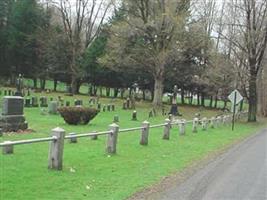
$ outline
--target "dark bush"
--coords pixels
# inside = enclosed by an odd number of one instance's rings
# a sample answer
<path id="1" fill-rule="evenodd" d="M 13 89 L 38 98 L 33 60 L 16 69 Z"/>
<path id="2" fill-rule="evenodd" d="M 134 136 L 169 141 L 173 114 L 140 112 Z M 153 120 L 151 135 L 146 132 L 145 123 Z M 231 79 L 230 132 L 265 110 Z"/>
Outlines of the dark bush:
<path id="1" fill-rule="evenodd" d="M 74 125 L 82 124 L 85 125 L 89 123 L 98 113 L 99 112 L 98 110 L 93 108 L 77 107 L 62 107 L 57 110 L 64 119 L 67 124 Z"/>

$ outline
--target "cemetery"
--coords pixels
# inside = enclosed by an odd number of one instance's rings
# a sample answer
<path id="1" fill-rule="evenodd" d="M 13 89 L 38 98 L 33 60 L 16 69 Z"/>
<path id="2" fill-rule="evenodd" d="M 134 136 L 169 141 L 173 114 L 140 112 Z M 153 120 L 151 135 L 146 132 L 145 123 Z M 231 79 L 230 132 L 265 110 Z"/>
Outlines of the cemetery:
<path id="1" fill-rule="evenodd" d="M 30 96 L 19 97 L 13 96 L 9 97 L 2 95 L 2 120 L 9 115 L 13 117 L 23 119 L 19 128 L 15 122 L 16 129 L 7 129 L 2 125 L 2 134 L 0 140 L 2 151 L 0 159 L 2 169 L 1 179 L 7 182 L 0 188 L 6 191 L 5 197 L 20 199 L 18 195 L 26 192 L 32 197 L 36 195 L 33 191 L 27 191 L 28 187 L 35 188 L 35 178 L 39 177 L 43 184 L 38 186 L 39 191 L 43 198 L 55 198 L 46 193 L 46 187 L 51 184 L 58 184 L 65 179 L 63 187 L 69 187 L 73 194 L 72 198 L 109 199 L 111 191 L 112 198 L 121 199 L 128 197 L 135 192 L 150 184 L 157 182 L 164 176 L 183 168 L 214 150 L 224 148 L 233 141 L 244 137 L 260 127 L 242 123 L 247 113 L 238 114 L 235 132 L 231 132 L 231 122 L 232 116 L 219 110 L 200 109 L 196 107 L 178 106 L 180 114 L 176 116 L 165 112 L 173 110 L 174 105 L 166 104 L 164 108 L 166 111 L 152 109 L 149 102 L 136 102 L 134 109 L 129 106 L 124 109 L 125 99 L 98 98 L 90 97 L 86 95 L 67 96 L 61 93 L 41 93 L 32 91 Z M 62 109 L 72 110 L 71 115 L 74 119 L 76 113 L 84 109 L 92 110 L 96 113 L 86 123 L 70 123 L 62 117 L 60 113 Z M 12 193 L 10 189 L 13 181 L 21 182 L 26 175 L 29 179 L 26 185 L 16 185 L 18 192 Z M 52 171 L 60 170 L 63 178 L 51 178 L 55 175 Z M 132 181 L 127 180 L 128 185 L 127 189 L 121 186 L 128 178 L 127 173 L 131 174 Z M 14 176 L 14 169 L 23 176 Z M 68 196 L 68 192 L 62 193 L 58 197 Z M 73 186 L 70 180 L 74 180 L 77 185 Z M 15 106 L 10 107 L 15 98 Z M 141 170 L 143 175 L 138 180 Z M 104 186 L 106 192 L 101 191 Z M 241 132 L 245 128 L 247 132 Z M 24 132 L 23 129 L 31 130 Z M 13 132 L 19 129 L 18 133 Z M 4 166 L 13 166 L 8 168 Z M 143 178 L 144 174 L 147 178 Z M 57 189 L 53 191 L 57 193 Z"/>
<path id="2" fill-rule="evenodd" d="M 259 196 L 266 194 L 264 178 L 266 165 L 263 161 L 266 156 L 267 90 L 267 0 L 81 0 L 0 0 L 0 200 L 114 200 L 169 199 L 173 200 L 210 199 L 234 199 L 238 195 L 246 199 L 264 199 Z"/>

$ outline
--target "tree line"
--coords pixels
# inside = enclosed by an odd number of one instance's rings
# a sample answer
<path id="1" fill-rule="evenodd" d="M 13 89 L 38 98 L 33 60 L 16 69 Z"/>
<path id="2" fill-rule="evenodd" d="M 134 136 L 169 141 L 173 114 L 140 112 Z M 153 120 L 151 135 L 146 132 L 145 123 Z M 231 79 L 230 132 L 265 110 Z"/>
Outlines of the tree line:
<path id="1" fill-rule="evenodd" d="M 150 0 L 79 0 L 75 1 L 65 0 L 52 1 L 48 0 L 1 0 L 0 7 L 0 75 L 3 80 L 9 79 L 13 85 L 16 77 L 20 72 L 24 77 L 32 79 L 36 87 L 38 78 L 41 83 L 41 88 L 45 89 L 46 80 L 50 79 L 54 80 L 54 89 L 56 89 L 58 81 L 65 82 L 73 94 L 79 93 L 80 86 L 84 83 L 89 83 L 91 95 L 96 95 L 98 87 L 115 88 L 115 95 L 131 87 L 136 83 L 141 90 L 149 90 L 152 94 L 153 106 L 161 106 L 163 93 L 172 91 L 173 85 L 178 86 L 183 102 L 186 96 L 192 100 L 196 95 L 200 105 L 205 105 L 205 99 L 210 98 L 211 105 L 221 99 L 227 104 L 227 97 L 233 89 L 238 89 L 248 101 L 249 107 L 249 121 L 256 121 L 256 115 L 259 110 L 266 114 L 266 104 L 258 106 L 266 94 L 262 82 L 258 83 L 266 73 L 264 61 L 266 57 L 267 29 L 267 0 L 178 0 L 172 1 L 162 0 L 158 1 Z"/>

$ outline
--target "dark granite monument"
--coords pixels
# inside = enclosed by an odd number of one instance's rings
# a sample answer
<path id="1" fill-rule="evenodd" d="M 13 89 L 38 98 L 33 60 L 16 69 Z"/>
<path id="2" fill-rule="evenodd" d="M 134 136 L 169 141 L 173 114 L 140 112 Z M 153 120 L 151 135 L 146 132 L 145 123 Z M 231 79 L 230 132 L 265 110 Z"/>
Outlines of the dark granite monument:
<path id="1" fill-rule="evenodd" d="M 22 97 L 16 96 L 6 96 L 3 98 L 3 102 L 2 115 L 0 115 L 0 129 L 1 127 L 4 132 L 9 132 L 13 131 L 24 130 L 28 128 L 28 125 L 25 119 L 23 111 L 23 106 L 24 102 Z"/>
<path id="2" fill-rule="evenodd" d="M 181 115 L 178 110 L 177 100 L 177 96 L 178 90 L 177 86 L 175 84 L 173 91 L 172 102 L 171 109 L 169 113 L 170 114 L 172 114 L 174 116 L 181 116 Z"/>

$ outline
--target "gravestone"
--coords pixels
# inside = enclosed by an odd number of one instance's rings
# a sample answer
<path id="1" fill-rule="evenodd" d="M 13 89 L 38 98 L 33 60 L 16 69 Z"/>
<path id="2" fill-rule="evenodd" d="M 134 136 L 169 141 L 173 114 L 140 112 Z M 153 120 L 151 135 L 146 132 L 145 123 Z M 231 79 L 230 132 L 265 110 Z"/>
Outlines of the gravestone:
<path id="1" fill-rule="evenodd" d="M 3 99 L 2 115 L 0 117 L 0 128 L 5 132 L 13 131 L 24 130 L 28 128 L 28 124 L 25 119 L 23 111 L 23 105 L 24 101 L 22 97 L 16 96 L 5 96 Z"/>
<path id="2" fill-rule="evenodd" d="M 65 106 L 68 107 L 70 106 L 70 101 L 66 101 L 66 102 Z"/>
<path id="3" fill-rule="evenodd" d="M 153 116 L 153 112 L 151 110 L 149 113 L 149 118 L 152 118 Z"/>
<path id="4" fill-rule="evenodd" d="M 133 111 L 132 115 L 132 119 L 133 121 L 137 121 L 137 111 Z"/>
<path id="5" fill-rule="evenodd" d="M 171 109 L 169 113 L 170 114 L 172 114 L 174 116 L 181 116 L 181 115 L 178 110 L 177 99 L 178 87 L 175 85 L 173 90 L 172 101 Z"/>
<path id="6" fill-rule="evenodd" d="M 50 114 L 57 114 L 58 104 L 58 102 L 56 101 L 51 101 L 50 103 L 49 101 L 48 112 Z"/>
<path id="7" fill-rule="evenodd" d="M 41 97 L 40 100 L 40 107 L 48 107 L 47 98 L 48 97 Z"/>
<path id="8" fill-rule="evenodd" d="M 100 112 L 101 110 L 101 103 L 98 103 L 97 106 L 97 108 Z"/>
<path id="9" fill-rule="evenodd" d="M 127 102 L 125 102 L 127 101 L 123 102 L 123 110 L 126 110 L 127 108 Z"/>
<path id="10" fill-rule="evenodd" d="M 32 97 L 32 107 L 38 107 L 39 106 L 38 102 L 38 98 L 36 97 Z"/>
<path id="11" fill-rule="evenodd" d="M 31 99 L 30 98 L 26 98 L 25 101 L 25 105 L 23 106 L 27 107 L 31 107 Z"/>
<path id="12" fill-rule="evenodd" d="M 110 113 L 111 109 L 111 105 L 109 103 L 107 106 L 107 111 L 109 111 Z"/>
<path id="13" fill-rule="evenodd" d="M 113 122 L 116 123 L 120 122 L 119 121 L 119 117 L 120 116 L 116 115 L 115 114 Z"/>
<path id="14" fill-rule="evenodd" d="M 75 100 L 74 102 L 75 106 L 82 106 L 83 104 L 82 100 Z"/>
<path id="15" fill-rule="evenodd" d="M 126 109 L 130 109 L 130 98 L 127 98 L 126 103 Z"/>

